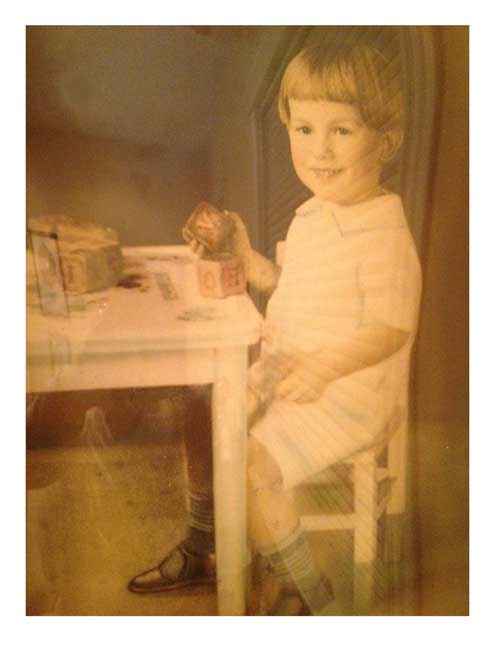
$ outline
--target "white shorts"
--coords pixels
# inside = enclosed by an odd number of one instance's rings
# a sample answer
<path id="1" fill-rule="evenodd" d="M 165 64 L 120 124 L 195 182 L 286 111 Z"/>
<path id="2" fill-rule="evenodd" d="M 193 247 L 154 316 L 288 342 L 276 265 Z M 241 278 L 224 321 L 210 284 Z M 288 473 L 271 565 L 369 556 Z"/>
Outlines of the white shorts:
<path id="1" fill-rule="evenodd" d="M 332 464 L 339 462 L 357 452 L 370 447 L 379 440 L 382 433 L 386 427 L 372 407 L 362 407 L 358 399 L 339 390 L 330 388 L 326 390 L 323 396 L 317 401 L 301 404 L 280 400 L 273 401 L 262 418 L 252 428 L 249 433 L 264 446 L 280 466 L 285 488 L 289 489 L 318 473 Z"/>

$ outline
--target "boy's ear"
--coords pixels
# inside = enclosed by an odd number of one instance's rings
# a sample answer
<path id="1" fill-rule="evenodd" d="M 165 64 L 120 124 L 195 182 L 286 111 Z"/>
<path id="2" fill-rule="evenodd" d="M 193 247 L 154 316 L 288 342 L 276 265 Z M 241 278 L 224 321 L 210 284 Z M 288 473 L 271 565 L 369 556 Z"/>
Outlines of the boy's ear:
<path id="1" fill-rule="evenodd" d="M 380 158 L 382 163 L 389 162 L 396 154 L 400 148 L 403 140 L 403 133 L 401 128 L 395 128 L 384 132 L 382 135 L 381 152 Z"/>

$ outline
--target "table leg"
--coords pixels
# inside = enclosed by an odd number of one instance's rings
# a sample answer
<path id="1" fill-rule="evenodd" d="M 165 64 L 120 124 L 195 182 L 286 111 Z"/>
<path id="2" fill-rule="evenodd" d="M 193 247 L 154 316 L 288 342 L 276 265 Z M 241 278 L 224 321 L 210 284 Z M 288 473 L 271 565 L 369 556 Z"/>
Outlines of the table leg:
<path id="1" fill-rule="evenodd" d="M 217 350 L 217 365 L 216 376 L 213 388 L 213 440 L 214 474 L 215 529 L 216 551 L 218 605 L 219 615 L 245 615 L 246 567 L 246 515 L 246 450 L 247 434 L 246 395 L 248 360 L 246 347 L 234 347 Z"/>

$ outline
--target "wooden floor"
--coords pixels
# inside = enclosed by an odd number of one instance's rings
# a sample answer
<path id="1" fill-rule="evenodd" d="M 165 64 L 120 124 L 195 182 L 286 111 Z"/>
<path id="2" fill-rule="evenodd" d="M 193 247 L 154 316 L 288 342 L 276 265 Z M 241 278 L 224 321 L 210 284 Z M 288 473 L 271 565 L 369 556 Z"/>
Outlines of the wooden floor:
<path id="1" fill-rule="evenodd" d="M 27 508 L 27 610 L 29 615 L 204 616 L 217 615 L 215 588 L 206 587 L 153 596 L 136 596 L 126 589 L 130 577 L 156 564 L 183 536 L 186 522 L 185 489 L 186 483 L 181 432 L 186 424 L 186 395 L 182 389 L 64 393 L 28 399 Z M 372 615 L 468 615 L 468 463 L 467 430 L 464 423 L 430 423 L 420 424 L 410 450 L 410 473 L 414 511 L 413 524 L 405 526 L 405 550 L 402 563 L 375 564 L 377 592 Z M 350 532 L 313 533 L 308 535 L 321 569 L 331 577 L 337 597 L 337 614 L 352 615 L 352 540 Z M 250 613 L 254 613 L 267 593 L 268 583 L 258 571 L 249 589 Z M 91 431 L 81 427 L 89 408 L 97 406 L 105 412 L 109 430 Z M 340 490 L 337 505 L 341 508 L 351 505 L 348 495 Z"/>
<path id="2" fill-rule="evenodd" d="M 180 591 L 174 594 L 141 597 L 127 591 L 128 580 L 139 572 L 156 564 L 171 546 L 181 539 L 186 518 L 183 491 L 184 478 L 179 445 L 170 445 L 122 446 L 102 448 L 59 448 L 34 450 L 28 453 L 28 471 L 44 472 L 56 480 L 43 488 L 28 490 L 27 505 L 28 552 L 28 613 L 36 615 L 217 615 L 215 592 L 209 587 Z"/>
<path id="3" fill-rule="evenodd" d="M 216 589 L 209 586 L 195 587 L 170 593 L 147 596 L 132 594 L 127 589 L 128 580 L 136 574 L 157 564 L 170 548 L 182 539 L 186 522 L 184 461 L 180 439 L 172 434 L 166 443 L 119 444 L 96 440 L 86 446 L 40 448 L 28 450 L 27 467 L 30 487 L 27 493 L 27 611 L 29 615 L 86 616 L 217 616 Z M 352 540 L 349 532 L 309 534 L 320 567 L 331 577 L 337 596 L 336 615 L 352 615 Z M 378 594 L 372 615 L 400 614 L 402 601 L 412 602 L 413 592 L 398 593 L 387 589 L 387 568 L 380 563 L 376 565 Z M 262 572 L 258 572 L 249 589 L 252 614 L 257 614 L 263 597 L 269 596 L 272 585 L 262 581 Z M 394 608 L 394 601 L 399 602 L 399 609 Z"/>

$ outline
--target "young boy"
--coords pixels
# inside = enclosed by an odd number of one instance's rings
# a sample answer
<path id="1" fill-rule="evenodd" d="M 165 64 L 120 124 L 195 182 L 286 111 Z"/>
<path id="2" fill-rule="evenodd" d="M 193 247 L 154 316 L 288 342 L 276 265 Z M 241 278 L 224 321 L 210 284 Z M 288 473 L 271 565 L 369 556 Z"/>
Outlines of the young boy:
<path id="1" fill-rule="evenodd" d="M 402 104 L 400 90 L 383 56 L 366 45 L 340 50 L 322 44 L 303 50 L 289 64 L 282 80 L 279 101 L 280 118 L 287 127 L 295 172 L 314 196 L 299 208 L 287 234 L 282 271 L 252 249 L 240 216 L 230 213 L 236 229 L 226 249 L 242 258 L 249 283 L 270 294 L 259 361 L 250 368 L 248 406 L 250 424 L 248 470 L 249 533 L 255 549 L 265 557 L 282 586 L 269 615 L 311 614 L 325 607 L 333 597 L 331 586 L 317 568 L 290 499 L 289 490 L 310 476 L 391 434 L 407 413 L 409 358 L 416 331 L 421 287 L 420 265 L 399 197 L 386 191 L 381 184 L 382 167 L 396 154 L 402 140 Z M 213 512 L 211 482 L 209 416 L 199 415 L 205 422 L 186 435 L 191 517 L 187 538 L 156 568 L 136 577 L 128 586 L 135 592 L 155 592 L 212 580 L 215 572 L 209 556 L 213 549 Z M 193 240 L 189 244 L 198 255 L 206 253 L 202 245 Z M 208 402 L 200 390 L 197 397 L 208 415 Z"/>

